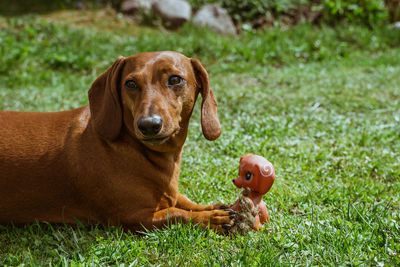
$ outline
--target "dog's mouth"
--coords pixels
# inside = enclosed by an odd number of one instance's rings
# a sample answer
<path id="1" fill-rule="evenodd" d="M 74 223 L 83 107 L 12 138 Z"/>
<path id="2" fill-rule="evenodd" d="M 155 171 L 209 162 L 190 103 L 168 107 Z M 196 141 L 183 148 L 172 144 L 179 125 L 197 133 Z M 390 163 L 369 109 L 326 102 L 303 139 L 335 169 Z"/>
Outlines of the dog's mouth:
<path id="1" fill-rule="evenodd" d="M 140 138 L 141 142 L 142 142 L 148 145 L 160 145 L 165 143 L 172 138 L 179 134 L 179 133 L 181 129 L 179 126 L 178 128 L 174 130 L 171 134 L 164 135 L 162 136 L 158 136 L 144 137 Z"/>
<path id="2" fill-rule="evenodd" d="M 164 143 L 168 140 L 169 140 L 171 136 L 166 136 L 162 137 L 155 137 L 147 138 L 143 138 L 141 141 L 147 144 L 154 145 L 159 145 Z"/>

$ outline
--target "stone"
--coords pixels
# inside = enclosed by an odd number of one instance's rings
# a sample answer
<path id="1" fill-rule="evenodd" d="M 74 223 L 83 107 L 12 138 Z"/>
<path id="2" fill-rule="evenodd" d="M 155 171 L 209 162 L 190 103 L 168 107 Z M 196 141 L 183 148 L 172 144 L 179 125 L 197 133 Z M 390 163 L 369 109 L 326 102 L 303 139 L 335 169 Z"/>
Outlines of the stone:
<path id="1" fill-rule="evenodd" d="M 195 15 L 193 19 L 193 23 L 198 26 L 205 26 L 216 32 L 223 34 L 236 34 L 236 28 L 227 10 L 216 4 L 207 4 L 200 8 L 200 9 Z"/>
<path id="2" fill-rule="evenodd" d="M 134 15 L 138 12 L 141 11 L 147 14 L 149 14 L 151 10 L 154 0 L 126 0 L 122 2 L 121 7 L 120 9 L 122 13 L 130 15 Z"/>
<path id="3" fill-rule="evenodd" d="M 155 14 L 161 17 L 164 25 L 169 28 L 177 28 L 181 26 L 186 22 L 190 20 L 191 16 L 191 7 L 189 3 L 183 0 L 156 0 L 153 4 L 153 10 Z"/>

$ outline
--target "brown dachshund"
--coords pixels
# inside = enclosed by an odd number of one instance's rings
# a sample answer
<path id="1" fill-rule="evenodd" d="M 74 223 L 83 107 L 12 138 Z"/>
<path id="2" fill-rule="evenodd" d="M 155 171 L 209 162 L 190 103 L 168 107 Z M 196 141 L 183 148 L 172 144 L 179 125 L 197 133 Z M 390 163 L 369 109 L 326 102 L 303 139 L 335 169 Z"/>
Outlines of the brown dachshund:
<path id="1" fill-rule="evenodd" d="M 119 57 L 107 71 L 96 79 L 89 90 L 89 105 L 69 111 L 43 113 L 33 112 L 0 111 L 0 224 L 22 224 L 37 221 L 74 224 L 78 220 L 85 224 L 99 223 L 122 226 L 133 231 L 163 226 L 169 223 L 184 222 L 199 223 L 222 232 L 229 230 L 236 212 L 218 204 L 207 206 L 195 204 L 178 192 L 178 182 L 182 149 L 187 136 L 189 120 L 199 92 L 202 96 L 201 121 L 203 134 L 209 141 L 219 137 L 221 130 L 217 114 L 217 102 L 210 88 L 208 74 L 198 59 L 188 58 L 179 53 L 167 52 L 140 53 L 129 57 Z"/>

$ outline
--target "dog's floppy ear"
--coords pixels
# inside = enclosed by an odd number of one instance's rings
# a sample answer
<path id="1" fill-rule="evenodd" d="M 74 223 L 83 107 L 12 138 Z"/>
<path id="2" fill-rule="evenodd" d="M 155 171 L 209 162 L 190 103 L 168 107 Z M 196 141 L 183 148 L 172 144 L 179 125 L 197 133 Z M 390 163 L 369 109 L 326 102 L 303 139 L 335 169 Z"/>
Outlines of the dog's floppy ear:
<path id="1" fill-rule="evenodd" d="M 204 67 L 202 65 L 198 59 L 192 58 L 191 61 L 195 73 L 197 85 L 200 87 L 200 92 L 202 96 L 201 119 L 202 130 L 205 137 L 209 140 L 215 140 L 220 136 L 221 132 L 221 128 L 220 123 L 218 118 L 217 107 L 217 102 L 215 97 L 213 93 L 210 88 L 210 84 L 208 74 Z"/>
<path id="2" fill-rule="evenodd" d="M 125 57 L 120 56 L 107 71 L 98 77 L 92 85 L 88 93 L 91 116 L 96 130 L 101 136 L 107 139 L 112 140 L 116 139 L 120 132 L 122 124 L 122 113 L 119 86 L 120 88 L 121 71 L 125 62 Z"/>

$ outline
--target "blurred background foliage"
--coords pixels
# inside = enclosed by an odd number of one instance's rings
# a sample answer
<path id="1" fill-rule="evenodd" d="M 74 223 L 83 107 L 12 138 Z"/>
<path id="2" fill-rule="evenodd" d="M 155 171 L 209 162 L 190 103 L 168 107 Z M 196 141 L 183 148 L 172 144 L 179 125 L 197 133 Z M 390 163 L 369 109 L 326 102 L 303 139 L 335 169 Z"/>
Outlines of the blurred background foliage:
<path id="1" fill-rule="evenodd" d="M 266 0 L 244 0 L 240 1 L 236 0 L 187 0 L 195 11 L 203 5 L 209 3 L 218 3 L 227 9 L 234 20 L 236 24 L 240 24 L 251 23 L 256 29 L 261 20 L 267 20 L 273 22 L 279 20 L 287 23 L 294 24 L 309 20 L 316 23 L 322 22 L 332 24 L 343 21 L 371 26 L 393 22 L 400 20 L 400 0 Z M 107 6 L 111 6 L 118 10 L 121 4 L 122 0 L 89 0 L 85 1 L 73 0 L 18 0 L 14 1 L 0 0 L 0 14 L 9 16 L 23 14 L 27 12 L 33 12 L 40 13 L 53 11 L 59 9 L 82 8 L 94 8 Z"/>

